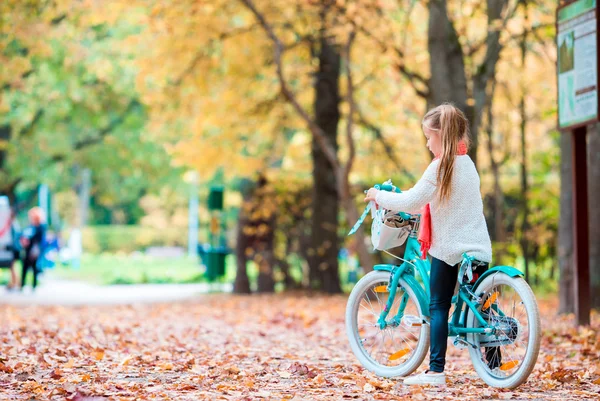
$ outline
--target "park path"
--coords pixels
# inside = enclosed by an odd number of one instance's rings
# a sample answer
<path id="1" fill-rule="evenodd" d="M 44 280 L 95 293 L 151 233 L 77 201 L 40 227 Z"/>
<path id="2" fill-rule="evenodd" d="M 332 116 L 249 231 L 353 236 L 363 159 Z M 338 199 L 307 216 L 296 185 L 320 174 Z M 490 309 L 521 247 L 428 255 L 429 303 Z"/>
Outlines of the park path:
<path id="1" fill-rule="evenodd" d="M 361 367 L 350 351 L 345 333 L 344 314 L 347 296 L 319 296 L 301 293 L 270 295 L 205 294 L 180 302 L 71 306 L 41 305 L 1 305 L 0 310 L 0 400 L 68 400 L 72 401 L 111 400 L 316 400 L 446 400 L 450 401 L 509 400 L 598 400 L 600 396 L 600 322 L 598 314 L 592 315 L 592 327 L 574 328 L 572 316 L 556 316 L 557 299 L 541 300 L 543 338 L 537 365 L 528 382 L 514 390 L 493 389 L 485 385 L 475 374 L 466 351 L 450 347 L 447 366 L 448 384 L 441 388 L 416 388 L 403 385 L 401 380 L 376 377 Z"/>
<path id="2" fill-rule="evenodd" d="M 128 285 L 96 285 L 80 281 L 62 279 L 48 275 L 39 285 L 35 291 L 31 291 L 31 287 L 27 287 L 22 291 L 9 291 L 4 287 L 0 287 L 0 304 L 21 305 L 55 305 L 72 306 L 95 305 L 113 305 L 143 303 L 150 303 L 180 301 L 196 297 L 201 294 L 205 294 L 213 292 L 231 292 L 231 284 L 223 284 L 219 283 L 213 284 L 204 283 L 190 284 L 150 284 Z"/>

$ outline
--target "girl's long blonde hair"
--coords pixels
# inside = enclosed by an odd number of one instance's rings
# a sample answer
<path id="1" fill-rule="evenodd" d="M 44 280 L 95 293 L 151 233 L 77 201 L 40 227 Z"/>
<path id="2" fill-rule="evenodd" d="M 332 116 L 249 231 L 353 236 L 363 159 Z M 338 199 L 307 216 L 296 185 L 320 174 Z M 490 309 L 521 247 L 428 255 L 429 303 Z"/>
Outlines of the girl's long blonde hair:
<path id="1" fill-rule="evenodd" d="M 442 151 L 440 155 L 434 155 L 440 159 L 438 170 L 437 180 L 438 190 L 438 198 L 441 203 L 449 199 L 455 160 L 458 150 L 459 142 L 463 141 L 468 149 L 469 143 L 469 124 L 467 119 L 463 112 L 451 104 L 445 103 L 429 111 L 424 117 L 422 123 L 424 127 L 437 132 L 440 136 L 442 147 Z"/>

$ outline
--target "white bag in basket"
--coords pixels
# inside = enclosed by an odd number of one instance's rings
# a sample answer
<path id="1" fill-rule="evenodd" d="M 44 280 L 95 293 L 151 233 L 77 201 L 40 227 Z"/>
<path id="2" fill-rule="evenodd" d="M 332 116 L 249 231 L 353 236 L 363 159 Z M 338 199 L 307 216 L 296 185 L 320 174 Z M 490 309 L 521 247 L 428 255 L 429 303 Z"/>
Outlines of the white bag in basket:
<path id="1" fill-rule="evenodd" d="M 409 224 L 398 228 L 389 226 L 385 224 L 386 213 L 390 213 L 386 210 L 382 208 L 374 211 L 371 229 L 371 240 L 372 244 L 376 250 L 385 250 L 401 246 L 406 241 L 411 229 Z"/>

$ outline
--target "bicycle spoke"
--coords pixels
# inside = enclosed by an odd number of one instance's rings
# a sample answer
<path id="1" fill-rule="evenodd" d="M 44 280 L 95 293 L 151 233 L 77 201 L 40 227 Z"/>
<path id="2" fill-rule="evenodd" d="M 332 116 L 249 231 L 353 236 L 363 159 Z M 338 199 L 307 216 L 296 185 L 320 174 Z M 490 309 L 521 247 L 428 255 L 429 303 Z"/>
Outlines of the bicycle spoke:
<path id="1" fill-rule="evenodd" d="M 360 306 L 363 308 L 369 313 L 377 318 L 379 317 L 373 312 L 372 307 L 371 310 L 367 309 L 367 307 L 362 304 L 362 303 L 361 301 Z"/>
<path id="2" fill-rule="evenodd" d="M 514 374 L 521 367 L 529 345 L 528 339 L 529 325 L 526 309 L 517 291 L 513 288 L 503 284 L 496 285 L 494 277 L 491 288 L 485 294 L 483 299 L 492 301 L 488 309 L 484 309 L 486 323 L 493 327 L 502 327 L 501 331 L 496 333 L 491 341 L 502 343 L 494 347 L 480 346 L 480 360 L 485 364 L 488 371 L 492 372 L 488 364 L 495 365 L 507 373 L 498 376 L 503 377 Z M 495 348 L 499 351 L 490 357 L 495 358 L 499 355 L 501 359 L 497 361 L 493 360 L 487 360 L 489 348 Z M 498 375 L 494 371 L 493 376 Z"/>
<path id="3" fill-rule="evenodd" d="M 376 363 L 380 365 L 392 367 L 400 366 L 410 360 L 416 349 L 420 339 L 422 326 L 413 326 L 404 323 L 404 316 L 421 316 L 413 298 L 408 298 L 403 310 L 402 319 L 397 326 L 389 326 L 380 331 L 378 319 L 390 300 L 391 306 L 388 312 L 388 324 L 391 324 L 398 315 L 403 298 L 406 293 L 404 289 L 397 291 L 392 301 L 389 292 L 381 291 L 381 288 L 387 288 L 388 282 L 375 282 L 370 287 L 366 289 L 358 308 L 356 327 L 360 332 L 360 342 L 365 353 Z"/>

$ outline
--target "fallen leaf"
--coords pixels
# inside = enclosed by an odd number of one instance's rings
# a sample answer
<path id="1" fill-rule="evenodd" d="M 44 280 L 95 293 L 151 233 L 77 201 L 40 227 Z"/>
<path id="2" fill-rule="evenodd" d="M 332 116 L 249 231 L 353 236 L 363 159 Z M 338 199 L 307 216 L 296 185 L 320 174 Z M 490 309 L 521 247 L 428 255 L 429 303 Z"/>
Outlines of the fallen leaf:
<path id="1" fill-rule="evenodd" d="M 92 352 L 92 357 L 98 361 L 102 360 L 104 357 L 104 350 L 98 349 Z"/>
<path id="2" fill-rule="evenodd" d="M 62 378 L 63 375 L 59 368 L 57 368 L 53 370 L 53 371 L 50 375 L 50 377 L 57 380 L 61 378 Z"/>
<path id="3" fill-rule="evenodd" d="M 315 384 L 322 384 L 325 380 L 322 374 L 320 374 L 316 376 L 311 381 Z"/>
<path id="4" fill-rule="evenodd" d="M 130 361 L 134 358 L 133 357 L 132 355 L 129 355 L 123 359 L 120 364 L 121 366 L 125 366 L 129 365 Z"/>
<path id="5" fill-rule="evenodd" d="M 8 373 L 12 373 L 13 371 L 14 370 L 10 367 L 0 362 L 0 372 Z"/>
<path id="6" fill-rule="evenodd" d="M 236 366 L 229 366 L 227 369 L 228 372 L 232 374 L 238 374 L 240 373 L 240 369 Z"/>
<path id="7" fill-rule="evenodd" d="M 291 377 L 291 373 L 288 371 L 277 371 L 277 372 L 281 378 L 288 379 Z"/>

